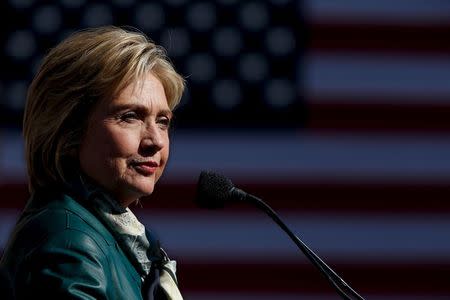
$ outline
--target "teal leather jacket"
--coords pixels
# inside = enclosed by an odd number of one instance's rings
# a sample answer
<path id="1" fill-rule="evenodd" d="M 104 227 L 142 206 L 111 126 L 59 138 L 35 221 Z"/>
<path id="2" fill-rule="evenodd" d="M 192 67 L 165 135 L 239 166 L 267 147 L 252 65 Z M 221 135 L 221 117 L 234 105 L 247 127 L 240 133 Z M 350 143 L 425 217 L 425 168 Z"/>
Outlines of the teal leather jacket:
<path id="1" fill-rule="evenodd" d="M 16 299 L 143 299 L 142 292 L 142 282 L 140 276 L 112 235 L 108 230 L 90 210 L 65 192 L 35 193 L 31 198 L 15 227 L 0 263 L 10 277 Z"/>

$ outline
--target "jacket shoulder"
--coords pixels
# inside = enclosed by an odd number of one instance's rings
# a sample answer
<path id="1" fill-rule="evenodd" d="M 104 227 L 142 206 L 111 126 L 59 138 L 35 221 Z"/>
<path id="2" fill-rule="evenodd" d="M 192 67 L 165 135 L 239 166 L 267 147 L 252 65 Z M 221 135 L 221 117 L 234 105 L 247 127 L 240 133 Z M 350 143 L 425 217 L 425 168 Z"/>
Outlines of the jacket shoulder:
<path id="1" fill-rule="evenodd" d="M 31 199 L 16 225 L 2 259 L 1 264 L 5 266 L 14 282 L 17 299 L 46 298 L 50 294 L 61 299 L 104 299 L 127 298 L 140 299 L 140 277 L 116 242 L 112 235 L 104 225 L 89 210 L 74 199 L 67 195 L 62 196 L 39 203 L 38 199 Z"/>
<path id="2" fill-rule="evenodd" d="M 95 215 L 91 211 L 69 195 L 65 194 L 61 194 L 46 200 L 46 204 L 42 206 L 36 205 L 32 202 L 38 202 L 40 199 L 31 199 L 30 204 L 25 210 L 16 227 L 16 229 L 23 231 L 32 230 L 35 235 L 45 237 L 64 230 L 69 230 L 69 232 L 80 231 L 90 236 L 95 240 L 101 243 L 105 243 L 109 245 L 114 244 L 115 240 L 111 233 Z"/>
<path id="3" fill-rule="evenodd" d="M 60 239 L 52 240 L 56 237 L 63 237 L 65 243 L 70 243 L 70 237 L 74 242 L 83 236 L 94 240 L 100 250 L 115 243 L 113 236 L 99 220 L 88 210 L 71 198 L 66 195 L 62 195 L 53 199 L 42 201 L 44 204 L 39 203 L 42 199 L 32 197 L 13 230 L 11 234 L 2 259 L 2 263 L 20 261 L 34 252 L 38 249 L 46 244 L 63 243 Z M 9 259 L 10 256 L 15 259 Z"/>

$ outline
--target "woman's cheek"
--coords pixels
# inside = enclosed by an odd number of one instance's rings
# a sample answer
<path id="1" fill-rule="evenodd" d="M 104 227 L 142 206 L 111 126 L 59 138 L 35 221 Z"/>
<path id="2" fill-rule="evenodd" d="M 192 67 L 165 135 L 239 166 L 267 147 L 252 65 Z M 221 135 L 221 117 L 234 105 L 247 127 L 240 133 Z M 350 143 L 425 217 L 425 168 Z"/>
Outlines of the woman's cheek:
<path id="1" fill-rule="evenodd" d="M 127 156 L 128 155 L 137 153 L 139 147 L 140 141 L 139 135 L 135 132 L 128 130 L 119 130 L 115 131 L 111 137 L 112 143 L 111 148 L 115 150 L 116 154 L 121 156 L 123 155 Z"/>

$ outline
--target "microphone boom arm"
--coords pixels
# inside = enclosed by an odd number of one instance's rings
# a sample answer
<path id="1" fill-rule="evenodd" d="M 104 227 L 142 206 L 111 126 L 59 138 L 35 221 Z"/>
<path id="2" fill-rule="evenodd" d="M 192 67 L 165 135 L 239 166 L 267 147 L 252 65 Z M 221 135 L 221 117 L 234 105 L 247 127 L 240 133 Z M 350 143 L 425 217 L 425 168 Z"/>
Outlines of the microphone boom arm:
<path id="1" fill-rule="evenodd" d="M 281 219 L 274 210 L 259 198 L 247 193 L 236 187 L 232 187 L 231 192 L 240 200 L 249 202 L 261 209 L 275 221 L 287 234 L 297 246 L 311 262 L 323 274 L 336 290 L 339 295 L 344 299 L 349 300 L 363 300 L 365 299 L 354 290 L 339 276 L 317 255 L 303 242 L 297 237 Z"/>

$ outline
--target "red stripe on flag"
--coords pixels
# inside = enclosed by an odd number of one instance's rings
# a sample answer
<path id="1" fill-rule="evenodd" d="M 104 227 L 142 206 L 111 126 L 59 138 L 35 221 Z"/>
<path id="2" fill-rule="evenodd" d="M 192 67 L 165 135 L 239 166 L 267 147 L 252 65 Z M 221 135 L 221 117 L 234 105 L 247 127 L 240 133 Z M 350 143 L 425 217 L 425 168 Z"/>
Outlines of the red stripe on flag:
<path id="1" fill-rule="evenodd" d="M 245 262 L 225 263 L 207 261 L 189 262 L 180 262 L 177 269 L 181 289 L 187 291 L 237 291 L 241 292 L 252 291 L 264 292 L 321 293 L 333 292 L 333 289 L 319 271 L 309 264 L 300 264 L 294 261 L 286 262 L 282 264 L 271 264 L 268 257 L 268 261 L 254 262 L 249 263 Z M 361 264 L 329 263 L 336 272 L 351 286 L 361 294 L 386 294 L 390 295 L 413 294 L 427 294 L 431 299 L 433 295 L 450 295 L 450 287 L 447 282 L 450 275 L 450 264 L 437 261 L 435 264 L 420 265 L 413 262 L 409 264 Z M 234 251 L 231 244 L 230 251 Z"/>
<path id="2" fill-rule="evenodd" d="M 313 99 L 309 101 L 307 105 L 308 113 L 307 128 L 313 130 L 326 130 L 335 132 L 340 131 L 350 131 L 384 132 L 391 133 L 395 132 L 399 133 L 403 132 L 416 133 L 432 132 L 437 133 L 446 133 L 450 131 L 450 105 L 444 104 L 433 104 L 427 103 L 427 99 L 415 102 L 420 104 L 413 104 L 406 101 L 392 101 L 387 97 L 383 99 L 382 104 L 376 104 L 382 102 L 378 100 L 371 101 L 369 96 L 364 96 L 365 100 L 360 102 L 342 98 L 330 100 L 324 99 Z"/>
<path id="3" fill-rule="evenodd" d="M 295 213 L 315 212 L 320 214 L 331 213 L 363 213 L 367 214 L 416 213 L 450 213 L 450 202 L 448 198 L 450 187 L 447 182 L 428 184 L 421 184 L 399 183 L 393 184 L 378 182 L 373 182 L 365 184 L 335 183 L 325 180 L 321 182 L 294 182 L 283 184 L 256 184 L 236 183 L 240 188 L 261 198 L 277 211 L 284 210 Z M 152 196 L 147 199 L 142 200 L 143 208 L 138 210 L 148 210 L 152 213 L 165 212 L 176 213 L 182 211 L 189 211 L 198 209 L 193 201 L 196 194 L 196 186 L 192 184 L 181 184 L 160 184 Z M 23 209 L 29 196 L 25 184 L 0 185 L 0 191 L 3 201 L 0 202 L 0 209 L 8 208 Z M 233 204 L 234 213 L 253 211 L 254 208 L 246 204 Z"/>
<path id="4" fill-rule="evenodd" d="M 376 24 L 354 23 L 349 23 L 343 20 L 332 22 L 328 20 L 331 23 L 314 23 L 310 25 L 311 31 L 311 35 L 309 47 L 314 50 L 323 50 L 337 52 L 357 51 L 362 52 L 390 53 L 397 52 L 419 53 L 442 54 L 450 52 L 450 39 L 446 38 L 450 33 L 450 24 Z"/>

